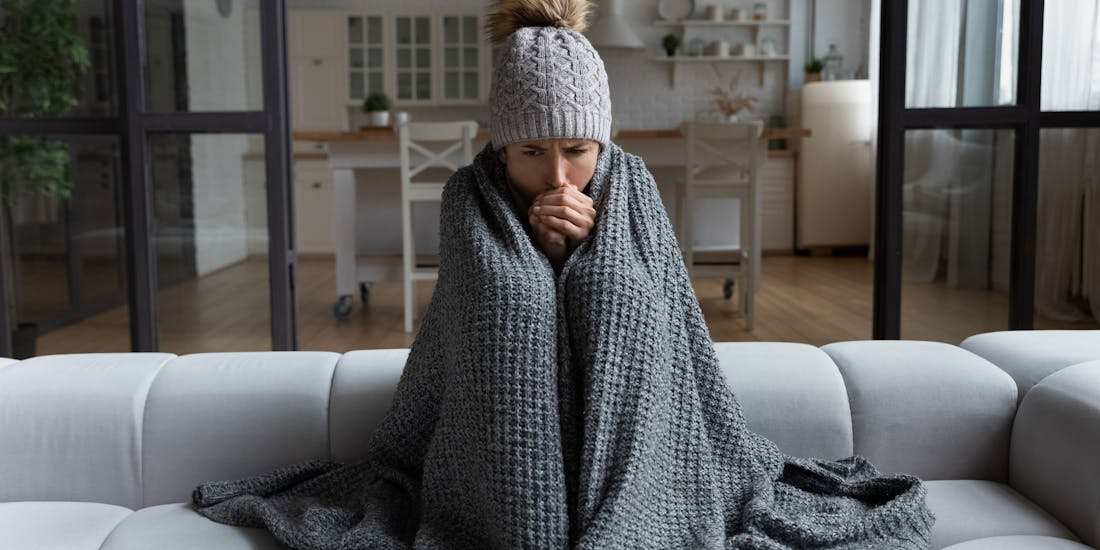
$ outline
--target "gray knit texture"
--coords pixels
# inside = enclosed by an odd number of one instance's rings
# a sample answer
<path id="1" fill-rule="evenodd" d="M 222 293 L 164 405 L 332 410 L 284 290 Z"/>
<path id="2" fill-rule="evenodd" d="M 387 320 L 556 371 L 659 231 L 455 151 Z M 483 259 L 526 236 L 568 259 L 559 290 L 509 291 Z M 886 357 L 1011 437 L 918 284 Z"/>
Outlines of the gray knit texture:
<path id="1" fill-rule="evenodd" d="M 489 99 L 491 142 L 498 149 L 508 144 L 523 141 L 556 138 L 577 138 L 596 140 L 606 147 L 610 143 L 611 121 L 611 104 L 607 77 L 603 61 L 595 49 L 583 35 L 565 27 L 524 27 L 515 31 L 502 44 L 500 55 L 494 68 Z"/>
<path id="2" fill-rule="evenodd" d="M 879 474 L 865 459 L 809 460 L 785 456 L 771 441 L 751 432 L 725 379 L 653 178 L 640 160 L 612 144 L 600 153 L 595 176 L 587 189 L 598 211 L 596 227 L 556 273 L 524 228 L 526 216 L 508 192 L 504 169 L 490 145 L 448 181 L 442 198 L 440 278 L 389 410 L 370 443 L 369 456 L 349 467 L 322 461 L 300 464 L 250 479 L 202 484 L 193 495 L 194 506 L 206 517 L 228 524 L 267 527 L 277 539 L 297 549 L 411 548 L 585 549 L 702 548 L 927 549 L 933 518 L 925 503 L 925 488 L 915 476 Z"/>

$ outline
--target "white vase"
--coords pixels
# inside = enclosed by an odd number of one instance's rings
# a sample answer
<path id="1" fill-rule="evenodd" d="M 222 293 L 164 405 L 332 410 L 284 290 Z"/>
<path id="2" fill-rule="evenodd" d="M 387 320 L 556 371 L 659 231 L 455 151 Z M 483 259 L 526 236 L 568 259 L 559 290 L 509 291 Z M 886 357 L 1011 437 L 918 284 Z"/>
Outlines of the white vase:
<path id="1" fill-rule="evenodd" d="M 735 123 L 739 121 L 739 115 L 735 114 L 728 114 L 730 115 L 726 115 L 726 121 L 731 123 Z"/>
<path id="2" fill-rule="evenodd" d="M 368 111 L 368 121 L 371 126 L 389 126 L 389 111 Z"/>

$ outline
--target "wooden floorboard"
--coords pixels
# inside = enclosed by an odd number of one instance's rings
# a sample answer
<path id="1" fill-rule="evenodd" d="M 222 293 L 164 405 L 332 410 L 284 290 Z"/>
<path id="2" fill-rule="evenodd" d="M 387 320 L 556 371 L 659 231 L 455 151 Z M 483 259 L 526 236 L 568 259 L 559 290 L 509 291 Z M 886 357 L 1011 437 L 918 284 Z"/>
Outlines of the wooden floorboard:
<path id="1" fill-rule="evenodd" d="M 762 287 L 757 296 L 755 331 L 745 331 L 736 302 L 723 299 L 721 279 L 695 280 L 695 288 L 713 341 L 767 341 L 800 342 L 817 346 L 838 341 L 869 339 L 871 335 L 873 271 L 871 262 L 863 258 L 767 256 L 762 265 Z M 256 260 L 241 263 L 159 292 L 160 349 L 175 353 L 270 350 L 267 262 Z M 334 319 L 335 279 L 332 260 L 300 260 L 297 273 L 299 349 L 343 352 L 358 349 L 409 347 L 414 336 L 403 331 L 401 283 L 392 281 L 373 283 L 369 305 L 356 304 L 347 320 Z M 903 337 L 957 343 L 970 334 L 1007 328 L 1007 293 L 949 288 L 943 283 L 919 284 L 903 284 Z M 128 312 L 123 306 L 38 337 L 38 354 L 129 351 Z M 1036 328 L 1100 329 L 1096 322 L 1064 322 L 1037 317 Z M 418 283 L 419 310 L 427 306 L 434 283 Z"/>

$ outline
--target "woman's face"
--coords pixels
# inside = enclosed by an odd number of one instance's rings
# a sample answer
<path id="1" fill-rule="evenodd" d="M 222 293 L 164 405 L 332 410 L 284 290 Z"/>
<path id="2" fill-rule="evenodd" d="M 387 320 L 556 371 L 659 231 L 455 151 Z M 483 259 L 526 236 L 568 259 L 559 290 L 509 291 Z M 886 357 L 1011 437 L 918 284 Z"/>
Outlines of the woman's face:
<path id="1" fill-rule="evenodd" d="M 524 202 L 523 207 L 527 208 L 537 196 L 546 191 L 569 185 L 583 192 L 594 173 L 600 146 L 598 141 L 566 138 L 525 141 L 507 145 L 499 151 L 500 159 L 506 166 L 508 175 L 513 188 Z"/>

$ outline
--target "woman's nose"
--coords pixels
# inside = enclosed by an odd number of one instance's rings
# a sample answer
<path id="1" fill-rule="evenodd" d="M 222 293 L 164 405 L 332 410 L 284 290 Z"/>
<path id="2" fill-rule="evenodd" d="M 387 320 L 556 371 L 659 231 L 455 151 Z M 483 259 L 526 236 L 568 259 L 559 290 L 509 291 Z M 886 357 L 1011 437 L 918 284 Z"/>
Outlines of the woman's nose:
<path id="1" fill-rule="evenodd" d="M 549 184 L 551 188 L 559 188 L 568 184 L 567 173 L 567 162 L 563 155 L 557 154 L 548 155 L 551 163 Z"/>

